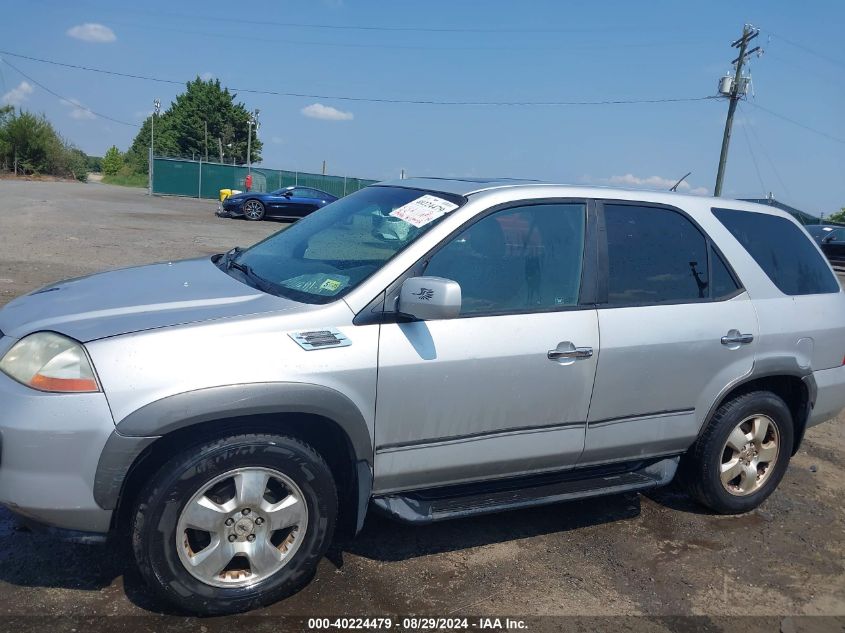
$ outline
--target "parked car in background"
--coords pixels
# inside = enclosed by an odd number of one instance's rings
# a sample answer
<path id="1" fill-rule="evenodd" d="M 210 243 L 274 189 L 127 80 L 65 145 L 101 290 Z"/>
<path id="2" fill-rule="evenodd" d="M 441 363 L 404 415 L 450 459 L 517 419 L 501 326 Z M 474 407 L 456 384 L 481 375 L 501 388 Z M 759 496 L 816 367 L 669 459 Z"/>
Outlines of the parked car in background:
<path id="1" fill-rule="evenodd" d="M 337 199 L 337 197 L 324 191 L 314 188 L 298 186 L 290 186 L 270 192 L 243 192 L 230 196 L 221 202 L 217 215 L 221 217 L 243 217 L 247 219 L 256 221 L 268 218 L 293 219 L 301 218 Z"/>
<path id="2" fill-rule="evenodd" d="M 805 227 L 810 234 L 818 243 L 822 251 L 831 263 L 841 266 L 845 266 L 845 227 L 836 225 L 811 225 Z"/>
<path id="3" fill-rule="evenodd" d="M 366 187 L 249 248 L 186 261 L 128 268 L 61 282 L 14 300 L 0 310 L 0 502 L 30 521 L 68 530 L 88 541 L 111 532 L 129 535 L 141 574 L 160 596 L 194 613 L 219 614 L 248 610 L 289 595 L 310 579 L 338 529 L 348 536 L 360 530 L 371 507 L 403 522 L 418 524 L 667 485 L 678 474 L 692 497 L 718 514 L 740 514 L 754 509 L 776 490 L 807 429 L 834 417 L 845 407 L 845 293 L 818 248 L 792 217 L 777 208 L 724 199 L 651 192 L 478 180 L 408 179 Z M 779 524 L 774 521 L 750 544 L 749 559 Z"/>

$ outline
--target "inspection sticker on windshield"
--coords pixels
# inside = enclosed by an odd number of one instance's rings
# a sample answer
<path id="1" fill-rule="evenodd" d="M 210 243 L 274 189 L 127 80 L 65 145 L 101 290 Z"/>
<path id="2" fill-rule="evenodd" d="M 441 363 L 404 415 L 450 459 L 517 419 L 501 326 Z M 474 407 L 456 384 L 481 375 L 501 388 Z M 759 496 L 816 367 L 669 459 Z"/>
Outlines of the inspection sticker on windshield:
<path id="1" fill-rule="evenodd" d="M 459 207 L 458 205 L 433 195 L 424 195 L 392 211 L 389 215 L 401 219 L 410 224 L 418 228 L 422 227 L 428 224 L 449 212 Z"/>

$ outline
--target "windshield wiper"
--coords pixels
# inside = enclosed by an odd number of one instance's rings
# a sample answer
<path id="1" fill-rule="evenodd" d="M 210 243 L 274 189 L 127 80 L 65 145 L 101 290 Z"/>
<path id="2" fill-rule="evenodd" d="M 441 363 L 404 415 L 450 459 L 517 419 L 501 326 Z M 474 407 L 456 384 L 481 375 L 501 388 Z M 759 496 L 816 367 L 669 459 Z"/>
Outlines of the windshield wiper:
<path id="1" fill-rule="evenodd" d="M 224 257 L 224 264 L 227 271 L 233 268 L 243 273 L 247 279 L 252 280 L 259 289 L 266 291 L 270 284 L 267 280 L 256 274 L 249 265 L 237 261 L 236 259 L 244 250 L 240 247 L 235 247 L 227 252 Z"/>

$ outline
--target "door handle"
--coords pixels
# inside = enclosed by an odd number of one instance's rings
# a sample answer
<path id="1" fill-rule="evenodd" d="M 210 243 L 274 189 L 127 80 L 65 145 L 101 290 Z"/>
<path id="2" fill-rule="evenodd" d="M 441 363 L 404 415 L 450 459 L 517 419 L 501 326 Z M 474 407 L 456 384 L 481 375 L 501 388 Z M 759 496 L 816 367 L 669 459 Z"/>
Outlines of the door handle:
<path id="1" fill-rule="evenodd" d="M 729 346 L 732 345 L 741 345 L 750 344 L 754 339 L 753 334 L 744 334 L 739 332 L 738 330 L 732 329 L 727 334 L 721 338 L 721 344 Z"/>
<path id="2" fill-rule="evenodd" d="M 549 360 L 572 359 L 585 359 L 593 357 L 593 348 L 589 347 L 576 347 L 572 346 L 568 349 L 562 349 L 559 345 L 557 349 L 547 351 L 547 357 Z"/>

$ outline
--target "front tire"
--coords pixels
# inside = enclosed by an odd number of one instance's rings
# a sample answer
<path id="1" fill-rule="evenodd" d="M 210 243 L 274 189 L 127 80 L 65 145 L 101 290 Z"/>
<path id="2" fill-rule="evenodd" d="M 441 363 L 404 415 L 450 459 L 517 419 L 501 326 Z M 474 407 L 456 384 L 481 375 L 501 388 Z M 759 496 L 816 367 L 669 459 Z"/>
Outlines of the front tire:
<path id="1" fill-rule="evenodd" d="M 793 446 L 794 424 L 790 410 L 782 399 L 771 392 L 759 391 L 741 395 L 721 405 L 705 431 L 683 459 L 681 473 L 689 493 L 703 505 L 721 514 L 738 514 L 748 512 L 758 507 L 777 488 L 787 469 Z"/>
<path id="2" fill-rule="evenodd" d="M 158 595 L 188 612 L 205 615 L 220 615 L 245 611 L 275 602 L 305 585 L 331 542 L 337 514 L 337 493 L 332 474 L 322 457 L 307 444 L 287 436 L 248 434 L 214 440 L 187 450 L 169 461 L 140 494 L 134 514 L 132 534 L 133 549 L 141 574 Z"/>
<path id="3" fill-rule="evenodd" d="M 244 217 L 248 220 L 255 221 L 259 221 L 263 219 L 265 215 L 265 208 L 262 202 L 251 198 L 244 203 L 243 208 Z"/>

